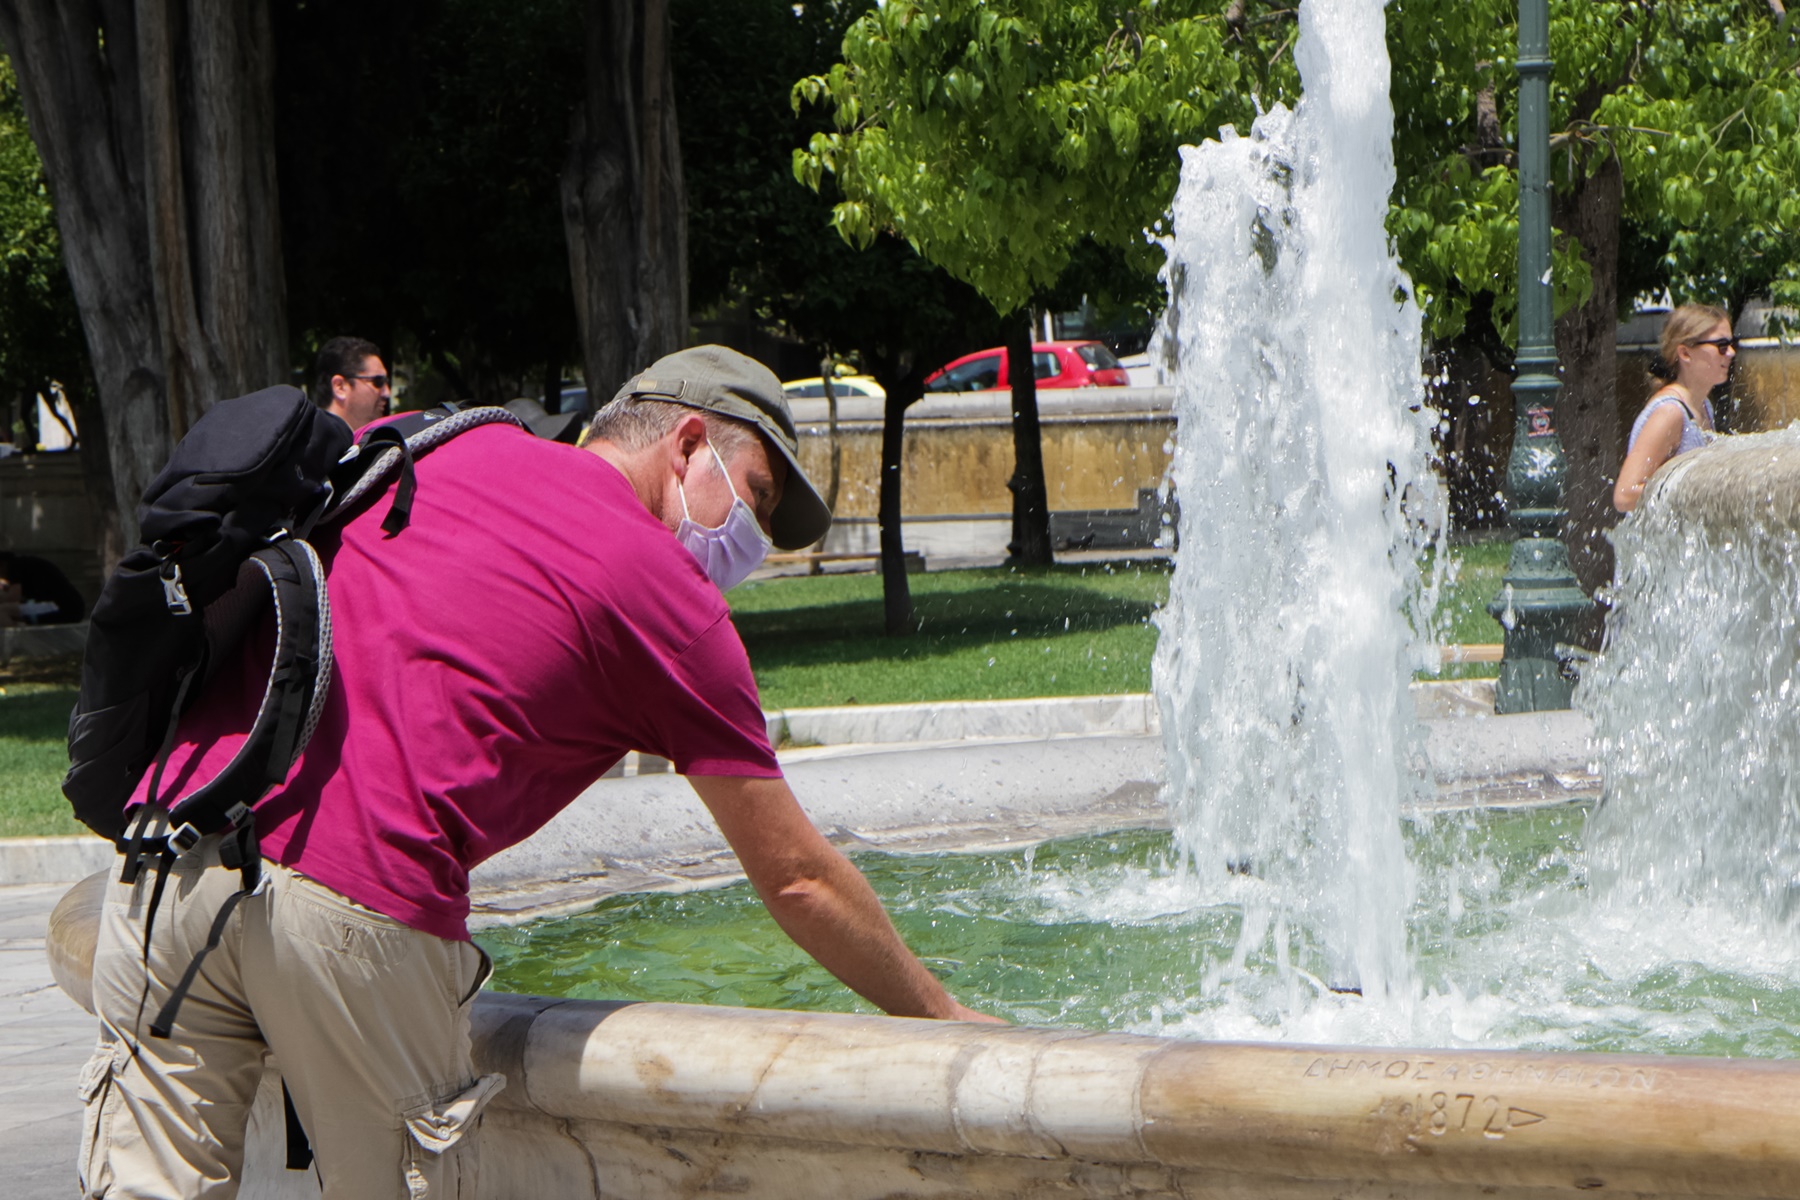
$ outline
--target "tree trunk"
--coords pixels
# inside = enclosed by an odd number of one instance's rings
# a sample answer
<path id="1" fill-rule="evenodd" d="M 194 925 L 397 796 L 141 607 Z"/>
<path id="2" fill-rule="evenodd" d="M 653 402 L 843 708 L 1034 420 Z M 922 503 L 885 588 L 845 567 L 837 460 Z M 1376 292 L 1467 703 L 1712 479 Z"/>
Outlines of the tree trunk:
<path id="1" fill-rule="evenodd" d="M 266 0 L 0 0 L 0 39 L 15 65 L 28 119 L 54 196 L 64 255 L 93 365 L 111 496 L 95 495 L 97 509 L 114 512 L 121 545 L 136 542 L 135 505 L 177 438 L 214 402 L 286 380 L 285 306 L 273 146 L 273 48 Z"/>
<path id="2" fill-rule="evenodd" d="M 1563 384 L 1556 406 L 1556 424 L 1567 458 L 1564 532 L 1576 578 L 1587 593 L 1612 582 L 1613 554 L 1607 534 L 1618 519 L 1610 500 L 1622 459 L 1617 410 L 1617 276 L 1622 205 L 1622 175 L 1618 159 L 1610 154 L 1599 170 L 1567 194 L 1557 196 L 1556 228 L 1580 241 L 1595 287 L 1588 303 L 1559 317 L 1554 327 Z"/>
<path id="3" fill-rule="evenodd" d="M 839 413 L 837 390 L 834 382 L 837 357 L 828 353 L 820 363 L 822 388 L 827 404 L 827 431 L 829 450 L 829 465 L 828 480 L 823 499 L 829 511 L 836 513 L 841 481 L 842 449 L 838 417 Z M 808 571 L 810 575 L 824 574 L 824 562 L 816 556 L 810 560 Z M 826 540 L 822 538 L 815 545 L 822 553 Z"/>
<path id="4" fill-rule="evenodd" d="M 83 382 L 64 384 L 80 435 L 78 446 L 85 490 L 89 500 L 90 529 L 101 579 L 105 577 L 136 541 L 124 541 L 128 529 L 120 519 L 119 503 L 113 484 L 114 475 L 104 409 L 92 387 Z"/>
<path id="5" fill-rule="evenodd" d="M 1007 346 L 1008 372 L 1011 395 L 1015 469 L 1006 486 L 1013 493 L 1013 536 L 1008 548 L 1013 564 L 1045 567 L 1054 561 L 1049 529 L 1049 515 L 1037 397 L 1031 310 L 1022 308 L 1010 324 Z"/>
<path id="6" fill-rule="evenodd" d="M 911 601 L 905 559 L 902 522 L 902 468 L 905 409 L 922 395 L 922 388 L 917 378 L 910 378 L 900 386 L 888 385 L 885 405 L 878 500 L 878 518 L 884 605 L 884 631 L 892 637 L 917 633 L 918 626 Z"/>
<path id="7" fill-rule="evenodd" d="M 572 117 L 569 154 L 562 179 L 563 217 L 589 395 L 597 407 L 629 376 L 687 342 L 686 207 L 669 52 L 668 0 L 588 0 L 585 19 L 587 91 Z"/>

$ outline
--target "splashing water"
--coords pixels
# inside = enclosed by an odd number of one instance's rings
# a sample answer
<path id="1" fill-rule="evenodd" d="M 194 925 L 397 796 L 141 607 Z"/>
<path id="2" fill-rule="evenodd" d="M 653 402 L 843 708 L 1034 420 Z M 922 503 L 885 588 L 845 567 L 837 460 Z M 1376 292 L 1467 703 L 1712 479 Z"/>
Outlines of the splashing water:
<path id="1" fill-rule="evenodd" d="M 1750 530 L 1740 515 L 1775 495 L 1752 487 L 1717 499 L 1730 521 L 1695 521 L 1659 504 L 1673 469 L 1618 532 L 1620 575 L 1605 655 L 1587 668 L 1575 699 L 1594 719 L 1608 794 L 1590 820 L 1582 807 L 1400 815 L 1415 786 L 1406 678 L 1430 650 L 1418 625 L 1436 597 L 1412 566 L 1441 521 L 1443 502 L 1424 461 L 1431 416 L 1421 405 L 1418 317 L 1381 226 L 1393 173 L 1379 0 L 1304 0 L 1298 51 L 1306 99 L 1187 153 L 1167 268 L 1180 435 L 1172 469 L 1185 524 L 1155 662 L 1177 835 L 1113 834 L 1004 855 L 864 861 L 906 937 L 962 1000 L 1012 1017 L 1181 1036 L 1354 1044 L 1492 1046 L 1795 1057 L 1800 1045 L 1800 751 L 1793 714 L 1800 682 L 1800 498 L 1789 472 L 1787 517 Z M 710 896 L 619 897 L 595 915 L 605 926 L 484 934 L 509 987 L 602 997 L 847 1008 L 855 1001 L 778 934 L 746 884 Z M 1800 463 L 1800 428 L 1765 443 Z"/>
<path id="2" fill-rule="evenodd" d="M 1423 406 L 1420 318 L 1383 226 L 1395 174 L 1382 0 L 1305 0 L 1296 54 L 1305 94 L 1292 113 L 1279 105 L 1257 119 L 1247 139 L 1226 128 L 1217 142 L 1186 148 L 1165 272 L 1171 301 L 1162 336 L 1175 350 L 1179 431 L 1170 476 L 1181 503 L 1181 541 L 1154 667 L 1169 767 L 1168 794 L 1179 842 L 1204 893 L 1236 896 L 1245 915 L 1234 963 L 1206 986 L 1265 988 L 1257 1003 L 1269 1019 L 1286 1019 L 1326 994 L 1360 991 L 1369 1002 L 1410 1005 L 1413 991 L 1403 924 L 1411 893 L 1399 808 L 1417 785 L 1410 761 L 1417 740 L 1406 683 L 1430 651 L 1402 614 L 1428 614 L 1436 600 L 1414 565 L 1442 524 L 1443 494 L 1426 462 L 1434 414 Z M 1249 961 L 1273 959 L 1274 973 L 1245 971 Z"/>
<path id="3" fill-rule="evenodd" d="M 1793 734 L 1800 697 L 1800 529 L 1762 512 L 1778 491 L 1792 492 L 1795 476 L 1746 478 L 1721 518 L 1694 510 L 1687 476 L 1704 463 L 1715 478 L 1729 477 L 1735 464 L 1800 460 L 1800 425 L 1778 432 L 1737 439 L 1672 466 L 1615 534 L 1618 570 L 1605 652 L 1583 675 L 1575 704 L 1591 714 L 1606 787 L 1587 834 L 1590 877 L 1597 907 L 1615 913 L 1649 911 L 1728 927 L 1758 925 L 1787 945 L 1800 927 L 1800 739 Z"/>

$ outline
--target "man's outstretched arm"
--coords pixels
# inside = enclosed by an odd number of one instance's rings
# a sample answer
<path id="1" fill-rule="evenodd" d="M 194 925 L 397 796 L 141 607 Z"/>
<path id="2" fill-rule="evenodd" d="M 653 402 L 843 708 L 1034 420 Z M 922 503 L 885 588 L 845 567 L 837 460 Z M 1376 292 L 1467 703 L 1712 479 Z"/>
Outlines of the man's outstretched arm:
<path id="1" fill-rule="evenodd" d="M 730 776 L 692 776 L 689 780 L 718 823 L 763 902 L 785 933 L 847 986 L 892 1015 L 983 1021 L 1000 1020 L 958 1005 L 904 944 L 870 886 L 858 870 L 812 826 L 785 780 Z"/>

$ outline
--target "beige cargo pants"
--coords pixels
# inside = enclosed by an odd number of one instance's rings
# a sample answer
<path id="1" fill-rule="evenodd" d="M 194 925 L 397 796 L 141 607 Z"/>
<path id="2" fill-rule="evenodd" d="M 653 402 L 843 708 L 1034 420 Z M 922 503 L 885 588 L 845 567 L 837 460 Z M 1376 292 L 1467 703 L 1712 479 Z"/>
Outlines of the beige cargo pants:
<path id="1" fill-rule="evenodd" d="M 485 955 L 469 943 L 448 941 L 408 928 L 284 867 L 266 862 L 260 889 L 236 904 L 183 1003 L 169 1039 L 151 1038 L 149 1026 L 209 935 L 224 901 L 242 885 L 238 872 L 219 867 L 211 838 L 172 867 L 154 922 L 147 968 L 143 940 L 155 869 L 147 868 L 134 885 L 111 883 L 96 950 L 93 1001 L 102 1021 L 98 1049 L 79 1080 L 86 1114 L 79 1166 L 84 1196 L 166 1200 L 231 1200 L 239 1186 L 247 1118 L 271 1051 L 315 1151 L 314 1165 L 326 1200 L 465 1198 L 475 1195 L 478 1173 L 475 1139 L 483 1107 L 505 1085 L 502 1076 L 474 1076 L 467 1012 L 488 971 Z"/>

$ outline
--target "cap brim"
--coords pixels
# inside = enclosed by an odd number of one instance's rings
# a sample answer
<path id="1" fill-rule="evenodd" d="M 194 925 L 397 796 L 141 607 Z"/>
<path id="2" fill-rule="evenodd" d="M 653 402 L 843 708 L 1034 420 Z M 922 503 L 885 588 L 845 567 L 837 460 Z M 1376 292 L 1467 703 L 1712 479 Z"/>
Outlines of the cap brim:
<path id="1" fill-rule="evenodd" d="M 530 423 L 533 433 L 544 439 L 562 442 L 573 442 L 573 438 L 569 436 L 572 428 L 581 416 L 579 412 L 547 414 L 541 421 Z"/>
<path id="2" fill-rule="evenodd" d="M 538 401 L 525 398 L 520 398 L 506 402 L 502 407 L 521 420 L 534 435 L 545 440 L 563 441 L 571 426 L 581 414 L 577 412 L 548 413 Z"/>
<path id="3" fill-rule="evenodd" d="M 780 440 L 765 436 L 762 441 L 779 452 L 789 466 L 782 498 L 771 517 L 771 539 L 776 547 L 783 550 L 799 550 L 818 542 L 829 529 L 832 519 L 831 511 L 805 474 L 797 458 Z"/>

